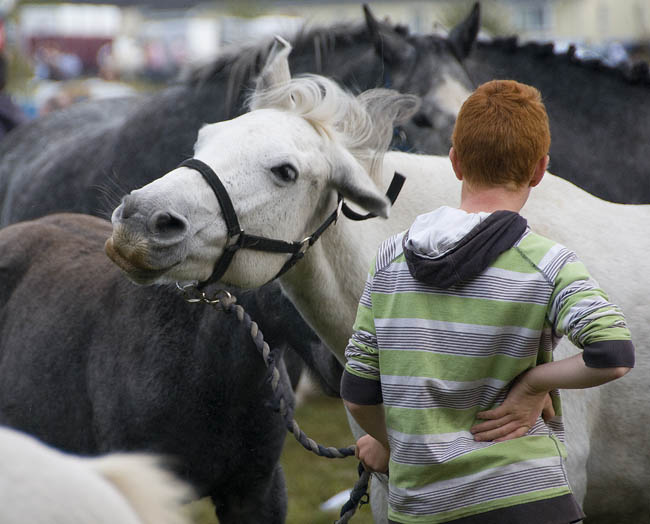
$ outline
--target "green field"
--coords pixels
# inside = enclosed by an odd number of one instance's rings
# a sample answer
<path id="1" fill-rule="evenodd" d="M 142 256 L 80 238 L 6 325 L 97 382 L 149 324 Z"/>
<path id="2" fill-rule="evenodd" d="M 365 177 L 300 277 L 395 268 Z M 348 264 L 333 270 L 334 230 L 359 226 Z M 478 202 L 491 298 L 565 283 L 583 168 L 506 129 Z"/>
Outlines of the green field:
<path id="1" fill-rule="evenodd" d="M 334 512 L 324 512 L 319 510 L 319 506 L 326 500 L 343 490 L 351 488 L 357 479 L 357 460 L 353 457 L 342 459 L 328 459 L 319 457 L 306 450 L 288 433 L 281 462 L 285 472 L 288 493 L 289 505 L 287 524 L 332 524 L 338 517 L 338 510 Z M 340 399 L 333 399 L 322 396 L 312 396 L 300 407 L 296 410 L 295 417 L 299 425 L 308 436 L 325 446 L 346 447 L 354 442 L 347 424 L 347 419 Z M 219 522 L 214 516 L 212 504 L 206 499 L 192 504 L 190 508 L 196 524 L 215 524 Z M 371 524 L 372 520 L 369 505 L 364 505 L 351 520 L 351 524 Z"/>

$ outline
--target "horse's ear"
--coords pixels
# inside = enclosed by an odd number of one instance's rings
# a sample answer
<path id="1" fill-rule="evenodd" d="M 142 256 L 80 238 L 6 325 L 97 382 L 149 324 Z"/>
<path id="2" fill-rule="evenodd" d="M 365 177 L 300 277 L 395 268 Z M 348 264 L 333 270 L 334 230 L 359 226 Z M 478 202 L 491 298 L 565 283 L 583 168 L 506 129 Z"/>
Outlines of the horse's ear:
<path id="1" fill-rule="evenodd" d="M 288 84 L 291 79 L 288 57 L 292 49 L 291 44 L 281 37 L 276 35 L 275 40 L 267 58 L 266 62 L 257 80 L 256 87 L 256 91 L 262 91 L 266 89 L 277 87 Z"/>
<path id="2" fill-rule="evenodd" d="M 390 207 L 390 201 L 386 196 L 380 193 L 368 174 L 352 155 L 341 147 L 339 161 L 334 167 L 331 181 L 332 185 L 344 198 L 348 199 L 357 204 L 367 211 L 384 218 L 388 218 Z"/>
<path id="3" fill-rule="evenodd" d="M 369 90 L 361 93 L 357 97 L 371 117 L 376 127 L 383 124 L 386 128 L 385 131 L 391 134 L 394 126 L 405 122 L 417 112 L 421 105 L 421 98 L 415 95 L 402 93 L 391 89 L 382 89 L 378 88 Z"/>
<path id="4" fill-rule="evenodd" d="M 407 40 L 402 31 L 398 31 L 378 21 L 366 3 L 363 6 L 364 15 L 369 36 L 373 42 L 377 53 L 383 60 L 391 64 L 397 64 L 401 62 L 407 62 L 413 59 L 416 54 L 416 50 Z"/>
<path id="5" fill-rule="evenodd" d="M 480 7 L 479 2 L 475 3 L 471 12 L 468 17 L 455 26 L 449 33 L 447 40 L 457 58 L 462 61 L 468 56 L 477 37 L 480 26 Z"/>

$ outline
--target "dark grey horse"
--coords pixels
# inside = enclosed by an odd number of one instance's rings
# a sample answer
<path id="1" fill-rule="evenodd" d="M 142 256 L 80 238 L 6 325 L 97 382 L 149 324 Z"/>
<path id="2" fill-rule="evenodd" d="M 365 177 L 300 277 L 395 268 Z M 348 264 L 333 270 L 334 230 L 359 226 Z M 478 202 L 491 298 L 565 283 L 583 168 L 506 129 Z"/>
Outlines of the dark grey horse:
<path id="1" fill-rule="evenodd" d="M 113 209 L 122 195 L 155 179 L 192 155 L 192 147 L 201 125 L 230 118 L 243 112 L 247 95 L 270 50 L 270 41 L 255 46 L 234 49 L 224 54 L 213 63 L 192 72 L 184 80 L 157 93 L 136 98 L 86 103 L 59 111 L 29 124 L 13 133 L 0 146 L 0 226 L 54 212 L 73 211 L 99 215 Z M 447 37 L 409 35 L 404 28 L 377 21 L 366 7 L 366 22 L 359 25 L 344 25 L 306 30 L 288 39 L 292 42 L 291 67 L 295 73 L 318 73 L 332 78 L 355 91 L 383 86 L 420 95 L 423 100 L 422 109 L 406 127 L 406 148 L 447 154 L 457 107 L 449 107 L 443 94 L 455 87 L 467 95 L 470 85 L 459 61 L 470 51 L 478 29 L 478 8 Z"/>
<path id="2" fill-rule="evenodd" d="M 648 73 L 648 64 L 640 63 L 634 66 L 610 67 L 596 60 L 581 60 L 576 57 L 573 48 L 562 54 L 554 53 L 552 44 L 531 43 L 520 45 L 515 37 L 477 42 L 465 64 L 470 75 L 476 84 L 496 78 L 510 78 L 535 86 L 541 91 L 549 115 L 552 138 L 550 171 L 572 182 L 591 193 L 607 200 L 623 203 L 650 203 L 650 77 Z"/>
<path id="3" fill-rule="evenodd" d="M 187 305 L 174 288 L 134 286 L 104 254 L 102 245 L 111 232 L 111 224 L 100 218 L 65 213 L 0 229 L 0 424 L 22 429 L 61 449 L 82 454 L 93 454 L 121 450 L 146 450 L 175 457 L 178 471 L 195 485 L 201 495 L 211 495 L 221 523 L 284 523 L 286 500 L 283 473 L 278 463 L 286 432 L 281 416 L 270 408 L 271 393 L 264 364 L 250 338 L 234 315 L 218 312 L 208 305 Z M 318 344 L 310 347 L 291 319 L 297 314 L 288 301 L 280 301 L 274 284 L 253 292 L 239 292 L 238 300 L 258 323 L 272 348 L 288 339 L 332 393 L 337 391 L 341 368 L 330 352 Z M 283 360 L 279 361 L 283 385 L 290 388 Z"/>

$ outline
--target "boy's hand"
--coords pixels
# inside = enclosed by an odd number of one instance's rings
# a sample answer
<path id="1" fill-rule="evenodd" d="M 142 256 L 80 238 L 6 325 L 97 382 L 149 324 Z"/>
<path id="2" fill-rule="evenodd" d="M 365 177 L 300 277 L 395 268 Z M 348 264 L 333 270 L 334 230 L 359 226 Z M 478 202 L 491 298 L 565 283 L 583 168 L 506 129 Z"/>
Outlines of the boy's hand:
<path id="1" fill-rule="evenodd" d="M 387 473 L 388 467 L 390 452 L 380 442 L 369 435 L 365 435 L 356 442 L 355 455 L 362 463 L 367 470 L 372 472 Z"/>
<path id="2" fill-rule="evenodd" d="M 476 441 L 492 441 L 499 442 L 519 437 L 525 435 L 536 422 L 542 413 L 545 422 L 554 416 L 554 412 L 548 392 L 535 392 L 528 388 L 524 380 L 517 380 L 503 403 L 495 409 L 477 413 L 477 418 L 487 420 L 472 427 L 471 431 Z"/>

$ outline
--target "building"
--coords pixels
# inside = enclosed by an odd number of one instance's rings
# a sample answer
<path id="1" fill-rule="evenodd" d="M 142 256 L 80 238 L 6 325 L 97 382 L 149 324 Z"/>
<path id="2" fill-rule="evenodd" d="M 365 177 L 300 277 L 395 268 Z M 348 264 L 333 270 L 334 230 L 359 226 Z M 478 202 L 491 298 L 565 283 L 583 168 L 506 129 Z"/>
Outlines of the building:
<path id="1" fill-rule="evenodd" d="M 362 20 L 361 1 L 354 0 L 68 0 L 64 3 L 24 0 L 15 6 L 21 37 L 31 56 L 45 48 L 55 48 L 80 58 L 86 72 L 99 69 L 103 50 L 109 45 L 122 73 L 146 68 L 153 77 L 166 78 L 175 73 L 182 62 L 211 59 L 224 44 L 261 38 L 278 32 L 285 33 L 305 23 L 322 24 Z M 482 0 L 482 28 L 485 33 L 495 35 L 519 35 L 521 40 L 554 40 L 565 46 L 572 43 L 606 55 L 615 43 L 621 47 L 650 42 L 650 0 Z M 405 24 L 414 32 L 426 33 L 451 27 L 470 12 L 474 0 L 370 0 L 370 7 L 378 18 L 388 17 L 392 22 Z"/>

